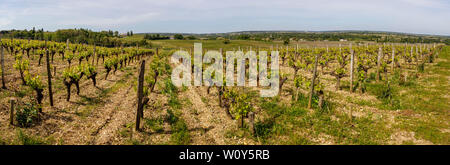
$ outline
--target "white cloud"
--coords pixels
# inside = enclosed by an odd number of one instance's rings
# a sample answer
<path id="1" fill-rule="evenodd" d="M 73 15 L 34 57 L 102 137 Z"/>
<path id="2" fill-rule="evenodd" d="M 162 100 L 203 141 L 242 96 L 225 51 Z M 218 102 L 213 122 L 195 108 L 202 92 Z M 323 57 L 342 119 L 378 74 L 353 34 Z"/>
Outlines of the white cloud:
<path id="1" fill-rule="evenodd" d="M 419 7 L 436 8 L 447 8 L 448 10 L 449 5 L 447 4 L 444 3 L 446 2 L 439 0 L 400 0 L 403 1 L 405 3 L 415 6 Z"/>
<path id="2" fill-rule="evenodd" d="M 2 18 L 0 18 L 0 28 L 5 27 L 8 25 L 10 25 L 12 23 L 12 19 L 4 17 Z"/>
<path id="3" fill-rule="evenodd" d="M 87 17 L 79 19 L 69 19 L 58 22 L 63 25 L 85 25 L 99 27 L 108 28 L 112 26 L 119 26 L 121 25 L 139 23 L 145 21 L 150 21 L 158 16 L 160 14 L 151 12 L 150 13 L 146 13 L 138 15 L 124 15 L 117 17 L 108 17 L 104 18 L 96 17 Z"/>

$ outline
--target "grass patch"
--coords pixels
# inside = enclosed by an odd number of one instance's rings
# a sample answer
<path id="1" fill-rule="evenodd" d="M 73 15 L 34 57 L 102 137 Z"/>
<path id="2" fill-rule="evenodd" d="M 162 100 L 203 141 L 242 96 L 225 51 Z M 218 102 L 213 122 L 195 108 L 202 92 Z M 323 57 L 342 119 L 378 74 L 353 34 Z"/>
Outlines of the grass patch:
<path id="1" fill-rule="evenodd" d="M 125 128 L 120 129 L 119 134 L 119 136 L 126 138 L 128 137 L 132 137 L 132 130 L 134 123 L 129 123 L 122 126 Z"/>
<path id="2" fill-rule="evenodd" d="M 190 136 L 189 131 L 186 124 L 183 120 L 177 120 L 171 127 L 173 132 L 171 136 L 171 142 L 176 145 L 188 145 L 190 142 Z"/>
<path id="3" fill-rule="evenodd" d="M 32 90 L 31 88 L 24 86 L 20 86 L 19 90 L 14 93 L 14 96 L 17 97 L 23 98 L 24 97 L 28 95 L 31 95 L 33 91 Z"/>
<path id="4" fill-rule="evenodd" d="M 180 145 L 185 145 L 189 144 L 191 140 L 189 131 L 185 121 L 180 118 L 181 113 L 177 113 L 169 109 L 167 111 L 167 115 L 165 120 L 171 125 L 172 135 L 171 133 L 170 142 L 171 144 Z"/>
<path id="5" fill-rule="evenodd" d="M 351 117 L 345 113 L 343 114 L 333 111 L 332 106 L 325 109 L 314 109 L 311 111 L 306 110 L 307 100 L 305 96 L 300 95 L 298 101 L 288 105 L 280 104 L 277 98 L 267 99 L 262 100 L 260 106 L 262 110 L 267 117 L 255 123 L 255 134 L 254 138 L 264 144 L 293 144 L 297 145 L 312 144 L 316 144 L 315 140 L 323 139 L 325 134 L 326 139 L 331 141 L 334 144 L 383 144 L 389 139 L 391 132 L 386 126 L 388 124 L 382 119 L 373 119 L 372 115 L 361 117 Z"/>
<path id="6" fill-rule="evenodd" d="M 127 86 L 127 84 L 125 80 L 130 76 L 128 75 L 122 79 L 115 83 L 112 87 L 104 89 L 100 89 L 102 90 L 96 92 L 97 96 L 96 97 L 80 96 L 80 103 L 85 104 L 84 108 L 79 111 L 74 112 L 76 115 L 81 117 L 81 119 L 84 119 L 90 115 L 91 115 L 93 110 L 97 109 L 97 108 L 105 105 L 104 99 L 110 97 L 110 94 L 114 93 L 118 91 L 122 88 L 126 86 Z"/>
<path id="7" fill-rule="evenodd" d="M 398 97 L 398 89 L 389 82 L 388 83 L 384 82 L 379 82 L 381 83 L 370 83 L 366 84 L 367 90 L 368 93 L 376 96 L 378 100 L 379 100 L 383 103 L 377 106 L 377 108 L 382 109 L 389 110 L 393 110 L 402 109 L 401 98 Z"/>
<path id="8" fill-rule="evenodd" d="M 163 80 L 164 87 L 162 89 L 162 93 L 167 95 L 169 97 L 168 102 L 168 104 L 171 108 L 176 109 L 180 109 L 182 104 L 181 105 L 181 101 L 178 98 L 178 88 L 172 83 L 170 78 L 168 78 Z"/>
<path id="9" fill-rule="evenodd" d="M 45 145 L 49 144 L 49 142 L 39 137 L 34 136 L 30 135 L 28 135 L 21 130 L 19 129 L 17 132 L 17 141 L 22 145 Z"/>
<path id="10" fill-rule="evenodd" d="M 158 118 L 154 119 L 145 119 L 145 125 L 153 131 L 159 133 L 164 131 L 163 125 L 164 123 L 164 119 L 162 118 Z"/>

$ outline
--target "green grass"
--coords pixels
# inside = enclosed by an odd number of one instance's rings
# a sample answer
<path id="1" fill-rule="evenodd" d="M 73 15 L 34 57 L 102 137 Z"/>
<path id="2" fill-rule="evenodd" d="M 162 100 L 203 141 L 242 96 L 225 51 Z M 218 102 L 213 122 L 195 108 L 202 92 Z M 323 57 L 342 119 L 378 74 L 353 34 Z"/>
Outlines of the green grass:
<path id="1" fill-rule="evenodd" d="M 359 105 L 359 106 L 363 106 L 374 107 L 378 105 L 374 102 L 370 100 L 359 99 L 355 99 L 349 96 L 348 96 L 345 98 L 347 102 Z"/>
<path id="2" fill-rule="evenodd" d="M 399 91 L 398 87 L 397 87 L 391 83 L 387 84 L 386 82 L 381 82 L 377 83 L 373 82 L 375 83 L 369 83 L 366 85 L 367 91 L 369 94 L 374 95 L 378 98 L 377 99 L 381 101 L 381 104 L 376 105 L 377 109 L 394 110 L 402 109 L 402 105 L 403 101 L 398 95 Z"/>
<path id="3" fill-rule="evenodd" d="M 44 145 L 49 144 L 49 141 L 46 140 L 36 136 L 30 135 L 29 135 L 25 133 L 21 130 L 19 129 L 17 132 L 17 141 L 18 141 L 20 145 Z"/>
<path id="4" fill-rule="evenodd" d="M 401 90 L 406 92 L 400 95 L 401 99 L 404 100 L 405 109 L 412 109 L 418 111 L 424 111 L 442 113 L 447 113 L 450 108 L 449 99 L 444 96 L 450 93 L 450 88 L 448 80 L 448 76 L 450 76 L 450 46 L 445 46 L 439 58 L 443 59 L 434 66 L 429 64 L 426 65 L 424 73 L 420 75 L 415 84 L 408 86 L 396 86 Z"/>
<path id="5" fill-rule="evenodd" d="M 448 129 L 448 125 L 445 121 L 449 118 L 445 116 L 433 115 L 428 116 L 424 116 L 421 118 L 417 118 L 406 116 L 397 116 L 395 120 L 400 122 L 394 127 L 396 128 L 409 131 L 415 132 L 415 138 L 425 139 L 435 144 L 449 144 L 449 140 L 450 134 L 449 132 L 444 132 L 443 129 Z"/>
<path id="6" fill-rule="evenodd" d="M 177 120 L 171 127 L 173 132 L 172 133 L 171 138 L 171 142 L 176 145 L 186 145 L 190 143 L 190 134 L 186 124 L 183 120 Z"/>
<path id="7" fill-rule="evenodd" d="M 162 118 L 157 118 L 153 119 L 145 119 L 145 125 L 153 131 L 159 133 L 164 131 L 163 125 L 164 123 L 164 119 Z"/>
<path id="8" fill-rule="evenodd" d="M 134 139 L 129 139 L 127 140 L 127 144 L 132 145 L 145 145 L 140 141 L 139 140 L 132 138 Z"/>
<path id="9" fill-rule="evenodd" d="M 241 50 L 247 50 L 250 46 L 254 50 L 258 50 L 258 47 L 263 48 L 263 47 L 268 48 L 272 46 L 276 49 L 276 45 L 283 46 L 283 41 L 262 41 L 240 40 L 231 40 L 231 42 L 227 44 L 224 43 L 223 40 L 147 40 L 151 43 L 152 47 L 177 49 L 181 48 L 186 49 L 193 49 L 194 43 L 201 43 L 204 49 L 214 50 L 218 50 L 221 48 L 224 50 L 231 50 L 235 49 L 236 51 L 240 46 Z M 144 38 L 144 34 L 136 34 L 132 36 L 122 38 L 122 40 L 129 41 L 138 41 Z M 290 46 L 297 46 L 293 43 L 291 43 Z"/>
<path id="10" fill-rule="evenodd" d="M 166 114 L 165 120 L 170 124 L 172 133 L 170 137 L 170 143 L 176 145 L 185 145 L 189 144 L 191 140 L 190 133 L 187 126 L 185 122 L 180 116 L 181 116 L 181 112 L 177 111 L 179 110 L 174 111 L 170 109 L 167 110 L 167 116 Z M 158 121 L 158 124 L 162 124 L 161 121 Z"/>
<path id="11" fill-rule="evenodd" d="M 169 99 L 168 100 L 168 104 L 171 108 L 176 109 L 180 109 L 182 104 L 182 102 L 178 97 L 178 93 L 179 89 L 174 85 L 172 83 L 170 78 L 167 78 L 163 80 L 164 87 L 163 85 L 162 89 L 162 93 L 167 95 Z"/>
<path id="12" fill-rule="evenodd" d="M 366 116 L 356 117 L 351 117 L 345 113 L 339 112 L 334 110 L 332 103 L 327 101 L 329 105 L 328 108 L 320 109 L 315 107 L 310 111 L 306 109 L 308 98 L 301 94 L 297 102 L 293 100 L 291 105 L 281 104 L 278 97 L 261 99 L 260 104 L 264 118 L 255 122 L 255 136 L 248 135 L 248 137 L 253 138 L 263 144 L 282 144 L 301 145 L 322 143 L 315 140 L 324 138 L 333 144 L 385 144 L 393 131 L 386 127 L 387 123 L 384 118 L 377 118 L 370 114 Z M 245 133 L 240 136 L 247 136 Z"/>
<path id="13" fill-rule="evenodd" d="M 181 48 L 186 49 L 193 49 L 194 43 L 202 43 L 202 47 L 205 49 L 214 50 L 218 50 L 221 48 L 224 50 L 231 50 L 235 49 L 236 51 L 240 46 L 241 50 L 247 50 L 251 46 L 253 50 L 257 50 L 259 46 L 260 47 L 264 47 L 268 48 L 272 46 L 273 45 L 279 44 L 281 47 L 281 44 L 274 42 L 253 41 L 241 40 L 233 40 L 228 44 L 224 44 L 223 40 L 158 40 L 154 41 L 150 41 L 154 46 L 168 48 L 173 48 L 177 49 Z"/>
<path id="14" fill-rule="evenodd" d="M 181 112 L 179 111 L 181 107 L 183 102 L 178 98 L 178 94 L 179 90 L 177 87 L 172 84 L 171 79 L 168 78 L 163 80 L 164 86 L 162 89 L 162 93 L 167 95 L 169 97 L 168 101 L 169 109 L 167 109 L 167 114 L 164 119 L 170 124 L 172 132 L 170 139 L 170 144 L 181 145 L 185 145 L 189 144 L 191 140 L 189 131 L 187 126 L 185 122 L 181 117 Z M 163 123 L 160 122 L 163 120 L 158 120 L 156 121 L 149 121 L 149 126 L 153 127 L 154 131 L 160 130 L 159 126 Z"/>
<path id="15" fill-rule="evenodd" d="M 118 133 L 121 137 L 125 138 L 130 137 L 132 137 L 132 130 L 130 129 L 134 128 L 130 125 L 131 126 L 126 125 L 125 127 L 120 129 Z"/>
<path id="16" fill-rule="evenodd" d="M 439 60 L 440 61 L 434 64 L 425 64 L 423 73 L 419 72 L 417 79 L 414 75 L 417 71 L 409 72 L 408 82 L 399 83 L 399 75 L 395 74 L 390 77 L 393 98 L 397 103 L 399 105 L 392 104 L 384 99 L 378 98 L 382 101 L 382 105 L 377 105 L 379 109 L 398 109 L 402 111 L 407 110 L 412 110 L 412 115 L 405 115 L 397 116 L 396 118 L 394 127 L 406 131 L 415 132 L 415 138 L 427 140 L 435 144 L 450 144 L 449 140 L 450 134 L 442 130 L 450 128 L 447 121 L 449 121 L 448 110 L 450 109 L 449 98 L 445 97 L 450 91 L 448 79 L 450 75 L 450 46 L 445 46 L 440 54 Z M 370 83 L 368 86 L 368 92 L 377 96 L 379 96 L 385 87 L 382 83 Z"/>
<path id="17" fill-rule="evenodd" d="M 15 97 L 19 97 L 22 98 L 26 96 L 31 96 L 33 94 L 33 90 L 30 88 L 26 86 L 21 85 L 19 88 L 20 89 L 16 92 L 14 94 Z"/>
<path id="18" fill-rule="evenodd" d="M 450 144 L 449 138 L 450 134 L 442 130 L 450 128 L 447 121 L 449 121 L 448 111 L 450 107 L 449 103 L 450 101 L 448 97 L 444 97 L 450 92 L 448 78 L 450 75 L 450 46 L 445 46 L 440 54 L 440 60 L 435 64 L 425 64 L 424 73 L 421 74 L 415 84 L 410 86 L 398 86 L 399 90 L 406 91 L 398 96 L 402 101 L 402 106 L 406 109 L 412 110 L 421 117 L 419 118 L 407 116 L 401 116 L 397 119 L 402 122 L 396 126 L 400 128 L 409 131 L 415 132 L 415 137 L 427 140 L 435 144 Z"/>

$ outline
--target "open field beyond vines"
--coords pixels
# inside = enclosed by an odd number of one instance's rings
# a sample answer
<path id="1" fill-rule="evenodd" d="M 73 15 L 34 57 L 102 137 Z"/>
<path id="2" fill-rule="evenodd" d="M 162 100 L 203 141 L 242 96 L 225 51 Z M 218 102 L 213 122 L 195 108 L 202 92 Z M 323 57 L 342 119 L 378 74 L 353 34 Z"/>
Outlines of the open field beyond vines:
<path id="1" fill-rule="evenodd" d="M 18 48 L 11 51 L 4 45 L 4 70 L 6 89 L 0 89 L 0 144 L 43 144 L 60 145 L 83 144 L 144 144 L 148 145 L 165 144 L 249 144 L 397 144 L 450 144 L 450 96 L 450 47 L 439 45 L 416 45 L 413 51 L 401 44 L 397 44 L 395 50 L 402 50 L 391 61 L 391 46 L 386 43 L 380 63 L 380 71 L 376 70 L 376 62 L 367 60 L 378 53 L 378 48 L 383 44 L 358 45 L 354 43 L 352 48 L 345 42 L 308 42 L 290 43 L 287 54 L 284 42 L 272 42 L 231 40 L 228 45 L 219 40 L 210 41 L 190 40 L 160 40 L 151 42 L 157 49 L 117 48 L 117 55 L 105 53 L 105 59 L 100 58 L 101 50 L 114 51 L 104 48 L 82 45 L 75 48 L 66 48 L 66 43 L 60 43 L 66 51 L 61 55 L 56 53 L 50 63 L 54 106 L 50 106 L 49 94 L 47 88 L 47 65 L 44 53 L 39 66 L 39 51 L 33 49 L 28 57 L 25 52 Z M 203 49 L 214 50 L 263 49 L 267 50 L 274 49 L 279 45 L 281 78 L 286 80 L 279 95 L 271 98 L 259 97 L 259 88 L 226 87 L 227 89 L 200 87 L 175 87 L 170 80 L 171 71 L 175 66 L 169 62 L 173 50 L 192 48 L 195 42 L 203 42 Z M 39 118 L 32 117 L 26 126 L 17 123 L 10 125 L 10 99 L 16 100 L 16 113 L 31 103 L 35 103 L 36 91 L 28 85 L 24 85 L 19 70 L 14 67 L 18 60 L 27 60 L 29 64 L 25 73 L 34 76 L 38 75 L 43 85 L 42 113 L 37 111 Z M 84 75 L 79 81 L 79 93 L 73 85 L 68 102 L 66 86 L 68 68 L 87 65 L 96 67 L 96 85 Z M 142 60 L 146 60 L 145 71 L 145 95 L 148 100 L 145 104 L 139 131 L 136 131 L 136 117 L 139 69 Z M 314 58 L 316 53 L 322 54 L 317 67 L 317 83 L 314 91 L 322 94 L 315 94 L 312 100 L 312 107 L 308 108 L 309 82 L 313 74 Z M 236 113 L 232 109 L 241 105 L 225 99 L 236 95 L 251 107 L 247 111 Z M 355 54 L 354 76 L 352 85 L 349 78 L 350 54 L 354 48 Z M 119 58 L 125 62 L 113 67 L 106 69 L 107 63 Z M 95 53 L 78 60 L 84 52 L 88 52 L 92 49 Z M 69 65 L 67 59 L 71 49 L 75 56 Z M 254 123 L 249 120 L 249 110 L 255 114 Z M 376 51 L 367 58 L 361 55 L 372 50 Z M 332 53 L 347 55 L 342 59 Z M 342 75 L 339 69 L 343 59 Z M 370 66 L 364 71 L 357 68 Z M 421 47 L 422 55 L 416 54 Z M 226 93 L 221 103 L 222 92 Z M 340 81 L 336 88 L 337 76 Z M 318 51 L 312 47 L 322 47 Z M 342 43 L 342 51 L 338 46 Z M 239 122 L 244 118 L 243 125 Z"/>

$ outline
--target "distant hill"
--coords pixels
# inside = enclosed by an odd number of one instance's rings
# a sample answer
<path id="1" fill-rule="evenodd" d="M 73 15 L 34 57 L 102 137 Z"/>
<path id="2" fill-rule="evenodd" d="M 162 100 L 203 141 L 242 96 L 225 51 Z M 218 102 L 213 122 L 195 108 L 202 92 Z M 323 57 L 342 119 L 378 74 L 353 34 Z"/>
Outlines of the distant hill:
<path id="1" fill-rule="evenodd" d="M 219 37 L 228 39 L 249 40 L 291 40 L 314 41 L 338 41 L 342 39 L 352 41 L 364 41 L 387 42 L 419 43 L 450 43 L 450 36 L 440 35 L 418 34 L 398 32 L 378 31 L 345 30 L 315 31 L 294 31 L 296 30 L 286 31 L 273 30 L 269 31 L 241 31 L 221 33 L 139 33 L 142 34 L 159 34 L 165 36 L 172 36 L 175 34 L 181 34 L 184 36 L 193 36 L 198 38 L 215 39 Z"/>
<path id="2" fill-rule="evenodd" d="M 238 31 L 234 32 L 214 33 L 162 33 L 155 32 L 147 33 L 136 33 L 139 34 L 151 34 L 172 35 L 176 34 L 189 35 L 199 36 L 220 35 L 225 35 L 248 34 L 257 34 L 278 33 L 308 33 L 312 34 L 317 33 L 326 34 L 345 33 L 352 34 L 350 33 L 359 34 L 366 34 L 395 35 L 400 35 L 421 36 L 434 36 L 439 37 L 450 38 L 450 36 L 444 35 L 421 34 L 413 33 L 398 32 L 384 31 L 378 31 L 356 30 L 340 30 L 318 31 L 310 31 L 290 30 L 271 30 L 267 31 Z"/>

